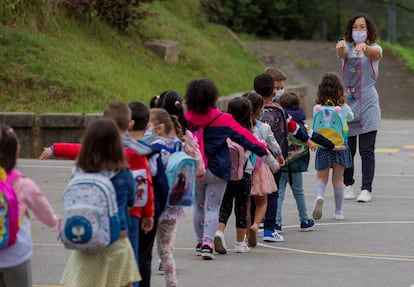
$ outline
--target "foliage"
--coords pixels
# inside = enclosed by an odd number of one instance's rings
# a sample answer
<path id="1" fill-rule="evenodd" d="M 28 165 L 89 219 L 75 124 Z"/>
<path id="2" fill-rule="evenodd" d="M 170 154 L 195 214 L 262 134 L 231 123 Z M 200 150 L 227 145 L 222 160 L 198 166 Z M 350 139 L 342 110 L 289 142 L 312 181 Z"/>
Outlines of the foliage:
<path id="1" fill-rule="evenodd" d="M 139 99 L 147 104 L 152 96 L 166 89 L 173 89 L 183 95 L 187 83 L 196 78 L 206 77 L 214 81 L 222 95 L 251 90 L 253 77 L 264 70 L 256 58 L 242 48 L 230 35 L 224 26 L 207 24 L 196 12 L 197 6 L 195 0 L 169 0 L 143 4 L 140 9 L 151 12 L 145 19 L 139 19 L 133 27 L 135 33 L 121 34 L 94 15 L 87 21 L 78 21 L 63 14 L 57 14 L 54 24 L 45 17 L 46 26 L 41 30 L 34 30 L 26 25 L 0 25 L 0 104 L 2 111 L 12 111 L 41 113 L 48 112 L 76 112 L 83 113 L 100 112 L 107 103 L 116 100 L 127 102 Z M 148 39 L 170 39 L 178 42 L 180 46 L 179 63 L 169 65 L 141 45 Z"/>

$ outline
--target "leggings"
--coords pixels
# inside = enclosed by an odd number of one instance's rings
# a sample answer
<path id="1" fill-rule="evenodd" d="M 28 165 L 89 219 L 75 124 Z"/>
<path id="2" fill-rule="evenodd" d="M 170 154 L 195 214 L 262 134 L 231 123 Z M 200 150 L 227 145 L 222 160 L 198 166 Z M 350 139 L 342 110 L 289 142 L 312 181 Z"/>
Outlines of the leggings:
<path id="1" fill-rule="evenodd" d="M 30 260 L 16 266 L 7 268 L 0 268 L 0 287 L 32 287 L 31 264 Z"/>

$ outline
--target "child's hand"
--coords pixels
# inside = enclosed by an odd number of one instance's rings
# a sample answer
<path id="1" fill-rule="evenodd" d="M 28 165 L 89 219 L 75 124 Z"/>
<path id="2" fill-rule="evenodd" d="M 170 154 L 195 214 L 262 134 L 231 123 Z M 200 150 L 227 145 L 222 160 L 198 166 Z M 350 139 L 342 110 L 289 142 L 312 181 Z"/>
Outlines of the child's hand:
<path id="1" fill-rule="evenodd" d="M 146 234 L 152 230 L 153 228 L 154 222 L 154 218 L 152 217 L 145 217 L 147 218 L 143 218 L 141 224 L 141 228 L 144 232 Z"/>
<path id="2" fill-rule="evenodd" d="M 276 159 L 278 162 L 280 167 L 284 166 L 285 164 L 285 160 L 282 154 L 280 154 L 280 155 L 276 157 Z"/>
<path id="3" fill-rule="evenodd" d="M 332 149 L 335 151 L 342 151 L 346 149 L 346 146 L 342 145 L 343 146 L 336 146 Z"/>
<path id="4" fill-rule="evenodd" d="M 314 150 L 315 152 L 317 147 L 316 145 L 312 140 L 308 139 L 308 141 L 303 144 L 308 147 L 310 150 L 314 152 Z"/>
<path id="5" fill-rule="evenodd" d="M 51 148 L 49 147 L 45 147 L 39 157 L 40 160 L 44 160 L 49 159 L 52 155 L 53 157 L 53 153 Z"/>

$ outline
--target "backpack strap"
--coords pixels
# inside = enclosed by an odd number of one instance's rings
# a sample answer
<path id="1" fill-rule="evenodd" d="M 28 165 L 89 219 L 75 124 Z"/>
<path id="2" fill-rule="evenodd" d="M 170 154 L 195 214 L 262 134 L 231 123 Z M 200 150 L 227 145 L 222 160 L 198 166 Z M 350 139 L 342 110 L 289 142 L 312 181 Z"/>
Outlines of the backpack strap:
<path id="1" fill-rule="evenodd" d="M 220 113 L 217 115 L 208 123 L 207 124 L 204 128 L 209 127 L 216 119 L 220 117 L 223 113 Z"/>

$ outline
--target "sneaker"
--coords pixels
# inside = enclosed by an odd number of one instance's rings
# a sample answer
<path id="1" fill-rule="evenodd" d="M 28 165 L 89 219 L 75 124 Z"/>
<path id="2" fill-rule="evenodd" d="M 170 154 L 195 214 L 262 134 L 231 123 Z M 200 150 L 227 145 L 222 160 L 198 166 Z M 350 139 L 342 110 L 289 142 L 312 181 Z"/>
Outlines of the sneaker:
<path id="1" fill-rule="evenodd" d="M 280 235 L 279 234 L 276 230 L 273 231 L 265 229 L 264 232 L 263 241 L 268 242 L 282 242 L 284 241 L 284 237 Z"/>
<path id="2" fill-rule="evenodd" d="M 252 227 L 250 227 L 249 232 L 248 239 L 248 243 L 250 247 L 255 247 L 257 244 L 257 229 L 256 231 L 257 226 L 255 224 L 256 228 Z"/>
<path id="3" fill-rule="evenodd" d="M 236 242 L 234 246 L 234 249 L 236 253 L 245 253 L 250 251 L 250 250 L 245 241 L 241 242 Z"/>
<path id="4" fill-rule="evenodd" d="M 213 250 L 212 246 L 209 245 L 212 243 L 206 243 L 202 245 L 201 250 L 202 254 L 201 255 L 202 259 L 206 260 L 210 260 L 214 259 Z"/>
<path id="5" fill-rule="evenodd" d="M 280 233 L 282 230 L 282 225 L 280 224 L 276 224 L 275 226 L 275 230 Z"/>
<path id="6" fill-rule="evenodd" d="M 335 211 L 335 220 L 342 221 L 340 220 L 344 220 L 344 214 L 342 210 L 340 211 Z"/>
<path id="7" fill-rule="evenodd" d="M 354 192 L 354 188 L 353 185 L 348 185 L 350 186 L 345 186 L 344 191 L 344 199 L 347 200 L 352 200 L 356 198 L 356 196 Z"/>
<path id="8" fill-rule="evenodd" d="M 314 229 L 315 225 L 314 220 L 310 219 L 306 220 L 302 222 L 301 221 L 300 227 L 300 231 L 306 232 L 307 231 L 312 231 L 310 230 Z"/>
<path id="9" fill-rule="evenodd" d="M 370 202 L 372 198 L 371 194 L 368 190 L 364 189 L 364 191 L 363 189 L 357 199 L 357 202 Z"/>
<path id="10" fill-rule="evenodd" d="M 322 216 L 322 210 L 324 201 L 323 197 L 319 196 L 318 196 L 315 201 L 314 207 L 313 209 L 312 216 L 315 220 L 319 220 Z"/>
<path id="11" fill-rule="evenodd" d="M 262 221 L 259 225 L 259 229 L 264 229 L 264 224 Z"/>
<path id="12" fill-rule="evenodd" d="M 162 262 L 160 261 L 158 269 L 158 274 L 160 275 L 164 275 L 164 268 Z"/>
<path id="13" fill-rule="evenodd" d="M 225 254 L 227 253 L 227 249 L 226 244 L 224 238 L 224 233 L 221 231 L 217 230 L 215 234 L 214 241 L 214 248 L 217 253 L 221 254 Z"/>
<path id="14" fill-rule="evenodd" d="M 202 254 L 202 249 L 201 251 L 202 243 L 198 243 L 196 246 L 196 256 L 201 256 Z"/>

